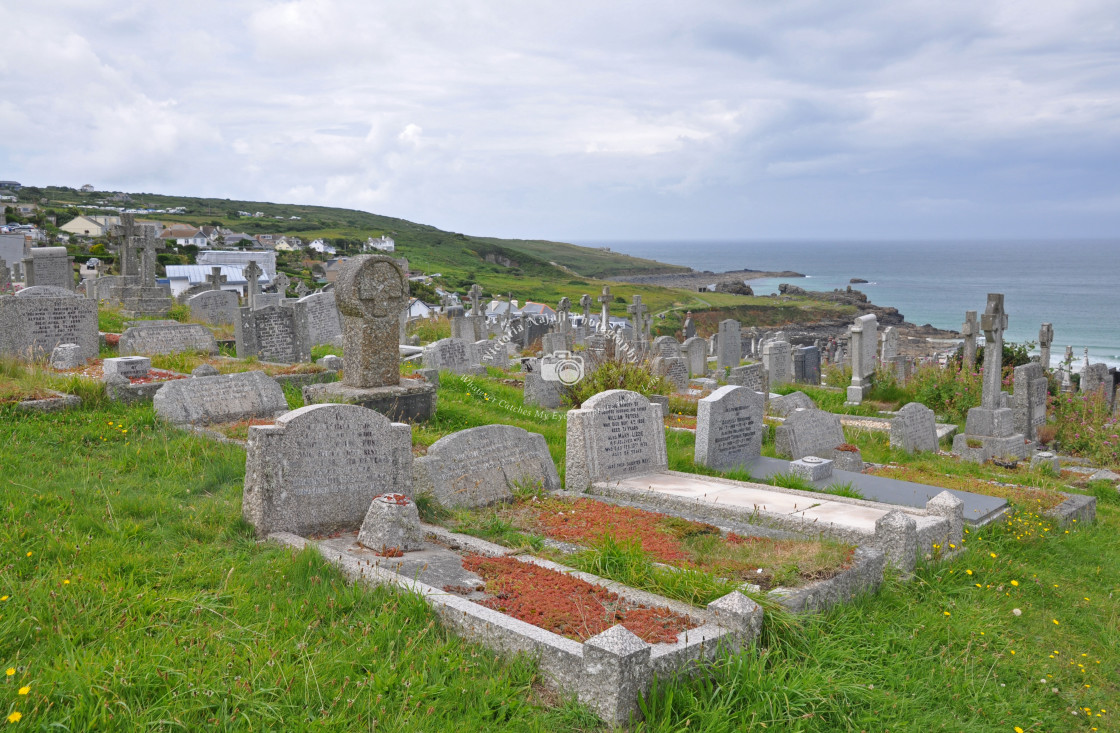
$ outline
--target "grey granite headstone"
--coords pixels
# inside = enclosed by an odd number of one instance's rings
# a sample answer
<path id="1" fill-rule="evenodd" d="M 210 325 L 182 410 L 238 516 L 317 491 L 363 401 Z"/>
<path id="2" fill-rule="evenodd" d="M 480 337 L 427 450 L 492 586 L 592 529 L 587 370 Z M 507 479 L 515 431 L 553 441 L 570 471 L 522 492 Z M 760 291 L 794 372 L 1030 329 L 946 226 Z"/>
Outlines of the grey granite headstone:
<path id="1" fill-rule="evenodd" d="M 962 325 L 961 334 L 963 336 L 962 359 L 962 368 L 970 371 L 975 370 L 977 337 L 979 333 L 979 324 L 976 311 L 966 311 L 966 319 Z"/>
<path id="2" fill-rule="evenodd" d="M 767 372 L 771 389 L 775 389 L 780 386 L 793 381 L 792 347 L 787 341 L 769 341 L 763 347 L 763 363 Z"/>
<path id="3" fill-rule="evenodd" d="M 33 247 L 30 251 L 30 257 L 24 259 L 25 271 L 24 275 L 27 286 L 52 286 L 61 288 L 72 292 L 75 287 L 74 273 L 71 259 L 68 255 L 66 247 Z"/>
<path id="4" fill-rule="evenodd" d="M 563 333 L 546 333 L 542 338 L 542 352 L 547 355 L 552 353 L 569 351 L 568 336 Z"/>
<path id="5" fill-rule="evenodd" d="M 1048 391 L 1048 381 L 1045 376 L 1044 367 L 1039 363 L 1031 363 L 1014 368 L 1012 406 L 1014 414 L 1016 432 L 1021 433 L 1029 440 L 1035 440 L 1037 436 L 1037 429 L 1046 423 L 1046 414 Z"/>
<path id="6" fill-rule="evenodd" d="M 912 402 L 903 406 L 891 420 L 890 429 L 890 445 L 901 449 L 909 453 L 920 452 L 936 452 L 938 448 L 938 441 L 935 415 L 933 411 L 919 402 Z"/>
<path id="7" fill-rule="evenodd" d="M 303 535 L 357 529 L 363 524 L 374 497 L 392 492 L 411 498 L 411 431 L 408 425 L 393 422 L 376 411 L 353 404 L 316 404 L 285 413 L 272 426 L 252 426 L 249 430 L 242 516 L 255 527 L 259 537 L 282 531 Z"/>
<path id="8" fill-rule="evenodd" d="M 85 360 L 82 356 L 82 348 L 76 344 L 60 344 L 52 350 L 50 358 L 50 364 L 53 369 L 60 370 L 65 370 L 74 369 L 84 364 Z"/>
<path id="9" fill-rule="evenodd" d="M 1039 335 L 1040 358 L 1039 362 L 1044 369 L 1049 370 L 1051 357 L 1051 346 L 1053 341 L 1054 335 L 1053 327 L 1051 323 L 1042 323 L 1040 328 Z"/>
<path id="10" fill-rule="evenodd" d="M 729 384 L 745 387 L 768 395 L 769 385 L 764 367 L 761 363 L 755 363 L 732 368 L 729 373 L 727 379 Z"/>
<path id="11" fill-rule="evenodd" d="M 851 347 L 852 381 L 847 390 L 847 404 L 860 404 L 870 389 L 876 365 L 876 357 L 878 342 L 877 320 L 875 314 L 868 314 L 856 318 L 854 324 L 849 329 Z"/>
<path id="12" fill-rule="evenodd" d="M 708 344 L 704 339 L 695 336 L 686 339 L 682 346 L 682 351 L 688 363 L 689 371 L 691 377 L 703 377 L 707 375 L 707 366 Z"/>
<path id="13" fill-rule="evenodd" d="M 507 351 L 506 344 L 501 341 L 495 339 L 479 340 L 473 344 L 474 353 L 482 366 L 490 366 L 503 369 L 509 368 L 509 359 Z"/>
<path id="14" fill-rule="evenodd" d="M 275 305 L 257 309 L 239 308 L 239 318 L 235 332 L 237 357 L 242 358 L 255 357 L 263 361 L 286 363 L 311 362 L 311 346 L 309 342 L 307 323 L 302 309 Z"/>
<path id="15" fill-rule="evenodd" d="M 764 396 L 745 387 L 729 385 L 718 389 L 710 395 L 699 400 L 697 404 L 697 426 L 694 457 L 697 464 L 720 470 L 725 470 L 742 465 L 760 456 L 763 429 Z"/>
<path id="16" fill-rule="evenodd" d="M 233 291 L 221 290 L 208 290 L 187 298 L 186 302 L 194 319 L 217 325 L 224 324 L 236 324 L 239 313 L 239 302 L 237 294 Z"/>
<path id="17" fill-rule="evenodd" d="M 64 288 L 56 286 L 40 285 L 23 288 L 14 295 L 20 298 L 45 297 L 77 297 L 75 293 Z"/>
<path id="18" fill-rule="evenodd" d="M 776 428 L 775 437 L 775 449 L 778 454 L 789 459 L 796 459 L 810 455 L 831 459 L 837 446 L 845 442 L 842 426 L 838 415 L 819 410 L 798 410 L 787 417 L 784 423 Z"/>
<path id="19" fill-rule="evenodd" d="M 431 445 L 426 455 L 412 461 L 413 488 L 416 494 L 431 493 L 444 507 L 465 508 L 479 507 L 511 499 L 513 488 L 542 488 L 547 491 L 560 490 L 560 482 L 544 436 L 514 426 L 493 424 L 473 428 L 449 434 Z"/>
<path id="20" fill-rule="evenodd" d="M 560 382 L 552 380 L 546 380 L 542 377 L 539 358 L 527 358 L 522 360 L 522 368 L 525 374 L 523 401 L 525 405 L 533 405 L 551 409 L 555 409 L 561 406 Z"/>
<path id="21" fill-rule="evenodd" d="M 667 458 L 662 409 L 640 394 L 625 390 L 611 390 L 597 394 L 582 404 L 582 408 L 568 411 L 565 485 L 569 491 L 582 491 L 595 482 L 651 473 L 667 469 Z"/>
<path id="22" fill-rule="evenodd" d="M 687 312 L 682 327 L 682 333 L 686 342 L 690 339 L 696 337 L 696 326 L 691 314 L 691 312 Z"/>
<path id="23" fill-rule="evenodd" d="M 651 370 L 655 375 L 665 377 L 671 384 L 674 392 L 680 393 L 685 391 L 688 387 L 689 376 L 686 360 L 682 357 L 665 357 L 655 356 L 651 362 Z"/>
<path id="24" fill-rule="evenodd" d="M 334 342 L 342 333 L 340 316 L 336 301 L 336 295 L 334 291 L 315 293 L 302 297 L 296 302 L 295 307 L 304 311 L 307 324 L 309 342 L 311 347 Z"/>
<path id="25" fill-rule="evenodd" d="M 215 354 L 218 350 L 216 341 L 212 331 L 201 324 L 185 324 L 174 321 L 151 321 L 149 322 L 134 322 L 121 336 L 118 347 L 120 355 L 159 355 L 186 352 L 197 352 Z"/>
<path id="26" fill-rule="evenodd" d="M 809 396 L 802 392 L 798 391 L 786 395 L 770 399 L 769 404 L 769 412 L 774 415 L 782 417 L 786 417 L 797 410 L 806 409 L 817 409 L 817 405 Z"/>
<path id="27" fill-rule="evenodd" d="M 408 262 L 381 255 L 358 255 L 344 264 L 336 282 L 335 293 L 342 326 L 344 367 L 343 383 L 349 387 L 367 388 L 400 384 L 399 363 L 400 314 L 408 308 L 409 288 L 407 278 Z"/>
<path id="28" fill-rule="evenodd" d="M 250 307 L 254 310 L 268 308 L 281 305 L 282 299 L 281 295 L 276 293 L 259 293 L 254 296 Z"/>
<path id="29" fill-rule="evenodd" d="M 742 356 L 741 345 L 741 328 L 739 322 L 733 319 L 728 319 L 720 322 L 718 335 L 717 366 L 721 369 L 728 367 L 735 367 L 739 365 Z"/>
<path id="30" fill-rule="evenodd" d="M 881 363 L 886 364 L 890 363 L 895 357 L 899 356 L 900 340 L 899 334 L 896 328 L 892 326 L 888 326 L 883 331 L 881 337 L 882 341 L 880 359 Z"/>
<path id="31" fill-rule="evenodd" d="M 433 368 L 450 371 L 457 374 L 480 374 L 485 373 L 485 368 L 481 366 L 474 350 L 474 345 L 457 338 L 445 338 L 424 347 L 422 360 L 425 368 Z"/>
<path id="32" fill-rule="evenodd" d="M 287 410 L 288 405 L 281 387 L 276 381 L 259 370 L 239 373 L 168 381 L 154 396 L 153 405 L 157 414 L 163 419 L 174 424 L 193 424 L 202 425 L 262 418 L 272 418 Z"/>
<path id="33" fill-rule="evenodd" d="M 1113 385 L 1113 381 L 1107 365 L 1103 363 L 1086 364 L 1082 370 L 1079 391 L 1084 394 L 1099 393 L 1103 394 L 1106 401 L 1110 400 Z"/>
<path id="34" fill-rule="evenodd" d="M 97 302 L 68 293 L 62 297 L 34 297 L 0 296 L 0 355 L 10 356 L 22 359 L 46 358 L 59 344 L 78 344 L 83 359 L 95 358 L 99 352 Z"/>
<path id="35" fill-rule="evenodd" d="M 376 551 L 392 549 L 402 552 L 409 552 L 423 549 L 424 536 L 417 506 L 411 499 L 401 493 L 386 493 L 373 498 L 358 535 L 358 544 Z"/>
<path id="36" fill-rule="evenodd" d="M 682 347 L 673 336 L 659 336 L 652 341 L 651 354 L 655 357 L 674 358 L 682 356 Z"/>

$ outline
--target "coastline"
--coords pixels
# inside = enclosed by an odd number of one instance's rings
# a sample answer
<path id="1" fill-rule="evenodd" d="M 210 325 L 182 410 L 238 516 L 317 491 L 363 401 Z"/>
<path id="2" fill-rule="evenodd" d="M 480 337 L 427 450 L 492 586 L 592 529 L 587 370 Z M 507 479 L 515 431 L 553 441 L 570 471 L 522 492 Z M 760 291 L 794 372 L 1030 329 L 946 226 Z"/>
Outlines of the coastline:
<path id="1" fill-rule="evenodd" d="M 776 278 L 806 278 L 804 274 L 789 270 L 781 271 L 765 271 L 748 269 L 721 272 L 701 271 L 678 272 L 644 275 L 624 275 L 612 276 L 606 279 L 614 281 L 645 285 L 654 285 L 667 287 L 692 289 L 729 282 L 740 282 L 757 279 Z"/>

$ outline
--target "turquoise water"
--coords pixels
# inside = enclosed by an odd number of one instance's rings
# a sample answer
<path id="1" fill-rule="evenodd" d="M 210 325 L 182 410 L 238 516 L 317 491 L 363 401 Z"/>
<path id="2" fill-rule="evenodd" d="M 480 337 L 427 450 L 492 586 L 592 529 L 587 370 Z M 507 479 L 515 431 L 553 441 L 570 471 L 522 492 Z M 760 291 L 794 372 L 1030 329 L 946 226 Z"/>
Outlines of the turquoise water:
<path id="1" fill-rule="evenodd" d="M 1086 346 L 1092 360 L 1120 367 L 1120 239 L 1016 242 L 990 241 L 906 241 L 613 241 L 579 242 L 589 246 L 609 246 L 612 250 L 703 270 L 722 271 L 747 268 L 758 270 L 791 270 L 806 274 L 807 278 L 750 280 L 756 294 L 776 293 L 779 282 L 787 281 L 806 289 L 824 291 L 846 287 L 854 276 L 871 282 L 851 286 L 866 293 L 875 304 L 896 307 L 909 322 L 959 330 L 966 310 L 983 311 L 988 292 L 1003 292 L 1010 321 L 1006 339 L 1017 342 L 1036 341 L 1041 322 L 1053 323 L 1052 363 L 1056 364 L 1071 344 L 1079 364 Z"/>

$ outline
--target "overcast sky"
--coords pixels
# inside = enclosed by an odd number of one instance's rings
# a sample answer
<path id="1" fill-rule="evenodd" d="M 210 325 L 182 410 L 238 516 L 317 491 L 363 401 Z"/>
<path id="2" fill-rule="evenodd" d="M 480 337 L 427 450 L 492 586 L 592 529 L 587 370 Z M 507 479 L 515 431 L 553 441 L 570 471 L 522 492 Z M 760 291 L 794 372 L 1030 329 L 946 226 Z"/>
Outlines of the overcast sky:
<path id="1" fill-rule="evenodd" d="M 0 178 L 22 182 L 353 207 L 473 234 L 560 239 L 850 237 L 1115 237 L 1120 230 L 1120 0 L 805 2 L 794 0 L 756 2 L 459 0 L 415 2 L 352 0 L 139 2 L 126 0 L 54 0 L 0 4 Z"/>

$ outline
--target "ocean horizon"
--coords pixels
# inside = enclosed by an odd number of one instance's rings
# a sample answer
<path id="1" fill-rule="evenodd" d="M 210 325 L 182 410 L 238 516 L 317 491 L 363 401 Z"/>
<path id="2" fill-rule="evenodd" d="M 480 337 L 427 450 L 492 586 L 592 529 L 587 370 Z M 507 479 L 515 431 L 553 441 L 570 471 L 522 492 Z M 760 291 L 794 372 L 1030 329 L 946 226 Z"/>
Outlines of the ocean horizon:
<path id="1" fill-rule="evenodd" d="M 852 278 L 866 279 L 868 283 L 850 284 L 877 305 L 896 307 L 910 323 L 960 331 L 967 309 L 983 312 L 988 292 L 1004 293 L 1009 325 L 1004 339 L 1017 343 L 1036 342 L 1042 322 L 1053 323 L 1052 367 L 1061 362 L 1067 345 L 1074 348 L 1074 369 L 1081 369 L 1085 347 L 1092 361 L 1120 367 L 1120 240 L 1057 239 L 1051 240 L 645 240 L 599 240 L 574 242 L 705 271 L 721 272 L 730 270 L 797 271 L 806 278 L 766 278 L 747 281 L 758 296 L 777 292 L 782 281 L 816 292 L 847 288 Z"/>

